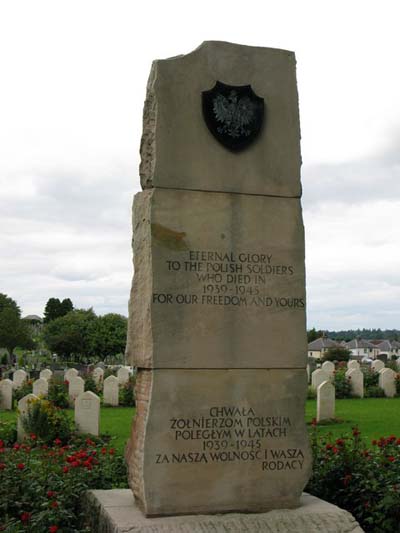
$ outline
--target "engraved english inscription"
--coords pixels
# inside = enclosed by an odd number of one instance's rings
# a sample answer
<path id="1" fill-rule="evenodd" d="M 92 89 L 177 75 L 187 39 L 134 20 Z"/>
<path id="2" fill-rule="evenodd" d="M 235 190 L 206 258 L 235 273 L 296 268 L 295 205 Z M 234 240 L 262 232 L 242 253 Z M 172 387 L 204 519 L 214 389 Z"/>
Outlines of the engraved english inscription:
<path id="1" fill-rule="evenodd" d="M 282 309 L 304 309 L 305 304 L 303 296 L 294 294 L 287 290 L 290 285 L 290 280 L 296 278 L 296 269 L 293 264 L 283 263 L 271 252 L 266 251 L 248 252 L 226 252 L 211 250 L 189 250 L 184 252 L 182 258 L 172 258 L 165 260 L 164 270 L 176 274 L 178 283 L 174 291 L 158 293 L 153 293 L 153 303 L 162 304 L 229 306 L 260 307 Z M 279 295 L 271 294 L 271 289 L 276 280 L 285 280 L 285 287 Z M 191 292 L 183 292 L 179 290 L 181 286 L 185 285 L 188 277 Z"/>

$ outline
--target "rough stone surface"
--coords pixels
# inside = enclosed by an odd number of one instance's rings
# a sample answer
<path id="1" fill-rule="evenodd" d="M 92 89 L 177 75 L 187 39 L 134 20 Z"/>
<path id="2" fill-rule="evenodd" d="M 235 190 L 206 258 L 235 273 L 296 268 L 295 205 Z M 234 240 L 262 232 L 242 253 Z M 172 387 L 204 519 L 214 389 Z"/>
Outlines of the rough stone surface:
<path id="1" fill-rule="evenodd" d="M 300 506 L 295 509 L 274 510 L 266 513 L 253 514 L 196 515 L 176 516 L 157 518 L 145 518 L 135 504 L 131 491 L 122 489 L 114 490 L 97 490 L 86 493 L 84 506 L 86 511 L 85 515 L 93 533 L 228 533 L 253 533 L 257 532 L 268 533 L 363 533 L 362 529 L 350 513 L 315 497 L 304 493 L 300 500 Z"/>
<path id="2" fill-rule="evenodd" d="M 317 422 L 324 420 L 334 419 L 335 415 L 335 388 L 330 381 L 325 381 L 319 385 L 317 389 Z"/>
<path id="3" fill-rule="evenodd" d="M 289 51 L 269 48 L 243 46 L 224 42 L 208 41 L 189 54 L 168 59 L 155 61 L 149 78 L 143 116 L 143 135 L 141 145 L 141 182 L 143 188 L 156 187 L 296 197 L 301 196 L 300 175 L 300 132 L 296 81 L 295 54 Z M 217 80 L 230 85 L 251 85 L 256 94 L 264 99 L 266 107 L 265 123 L 260 137 L 240 155 L 230 152 L 217 142 L 208 129 L 202 115 L 201 93 L 213 88 Z"/>
<path id="4" fill-rule="evenodd" d="M 130 325 L 128 339 L 128 357 L 130 364 L 144 368 L 305 368 L 307 349 L 305 327 L 304 237 L 300 202 L 296 199 L 188 191 L 154 190 L 136 194 L 134 206 L 134 249 L 135 273 L 130 302 Z"/>
<path id="5" fill-rule="evenodd" d="M 40 378 L 43 378 L 47 380 L 50 380 L 53 374 L 53 372 L 49 369 L 45 369 L 40 372 Z"/>
<path id="6" fill-rule="evenodd" d="M 68 392 L 71 404 L 72 403 L 73 404 L 75 400 L 80 394 L 84 392 L 85 384 L 84 380 L 79 376 L 74 376 L 69 379 Z"/>
<path id="7" fill-rule="evenodd" d="M 140 402 L 137 406 L 137 424 L 145 424 L 145 435 L 134 426 L 132 438 L 140 440 L 135 446 L 127 448 L 127 460 L 130 465 L 129 481 L 139 505 L 147 515 L 240 511 L 262 511 L 274 508 L 295 507 L 310 474 L 311 460 L 307 434 L 304 427 L 304 405 L 306 390 L 306 370 L 243 370 L 160 370 L 140 370 L 138 382 L 141 386 Z M 152 373 L 144 385 L 140 375 Z M 138 485 L 135 480 L 142 477 L 146 481 Z M 142 403 L 145 396 L 149 403 Z M 268 402 L 264 392 L 268 390 Z M 141 412 L 143 404 L 146 413 Z"/>
<path id="8" fill-rule="evenodd" d="M 38 378 L 40 379 L 34 381 L 33 384 L 33 393 L 37 396 L 47 396 L 48 392 L 48 380 L 44 378 Z"/>
<path id="9" fill-rule="evenodd" d="M 88 433 L 94 435 L 99 435 L 100 411 L 100 398 L 91 391 L 85 391 L 76 398 L 75 405 L 75 423 L 79 433 Z"/>
<path id="10" fill-rule="evenodd" d="M 119 382 L 117 376 L 110 375 L 104 380 L 103 389 L 103 398 L 104 404 L 112 406 L 118 406 L 119 402 Z"/>
<path id="11" fill-rule="evenodd" d="M 27 380 L 28 376 L 28 375 L 24 370 L 20 369 L 13 373 L 13 384 L 14 388 L 19 388 L 22 384 L 23 382 Z"/>
<path id="12" fill-rule="evenodd" d="M 17 431 L 17 438 L 20 443 L 23 440 L 26 434 L 25 430 L 24 430 L 21 418 L 22 418 L 28 413 L 29 405 L 32 401 L 40 399 L 36 395 L 32 394 L 28 394 L 21 399 L 18 403 L 18 408 Z"/>
<path id="13" fill-rule="evenodd" d="M 379 371 L 379 385 L 384 391 L 386 397 L 393 397 L 396 395 L 396 391 L 395 378 L 396 374 L 391 368 L 385 368 Z"/>
<path id="14" fill-rule="evenodd" d="M 358 369 L 349 369 L 346 371 L 346 375 L 350 380 L 351 388 L 351 392 L 353 396 L 361 398 L 365 397 L 364 396 L 364 375 L 362 371 Z"/>
<path id="15" fill-rule="evenodd" d="M 371 369 L 376 370 L 374 371 L 378 372 L 386 367 L 383 361 L 379 360 L 374 360 L 371 364 Z"/>
<path id="16" fill-rule="evenodd" d="M 317 390 L 320 384 L 326 381 L 329 381 L 329 376 L 324 370 L 320 369 L 316 369 L 311 375 L 311 385 L 313 389 Z"/>
<path id="17" fill-rule="evenodd" d="M 0 381 L 0 409 L 8 410 L 12 410 L 13 390 L 13 382 L 9 379 L 5 379 Z"/>

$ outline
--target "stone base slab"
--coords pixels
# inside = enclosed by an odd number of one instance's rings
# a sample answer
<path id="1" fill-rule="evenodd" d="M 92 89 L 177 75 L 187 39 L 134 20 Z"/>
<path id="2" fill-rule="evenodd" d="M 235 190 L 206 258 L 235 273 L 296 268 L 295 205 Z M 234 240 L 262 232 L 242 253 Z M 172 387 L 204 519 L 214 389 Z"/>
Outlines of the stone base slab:
<path id="1" fill-rule="evenodd" d="M 234 513 L 215 515 L 192 515 L 146 518 L 135 504 L 132 492 L 128 489 L 89 491 L 85 497 L 84 510 L 88 523 L 93 533 L 205 533 L 209 532 L 216 533 L 242 533 L 246 532 L 251 533 L 259 532 L 276 533 L 363 533 L 362 529 L 350 513 L 313 496 L 303 493 L 299 508 L 290 510 L 285 509 L 256 514 Z"/>

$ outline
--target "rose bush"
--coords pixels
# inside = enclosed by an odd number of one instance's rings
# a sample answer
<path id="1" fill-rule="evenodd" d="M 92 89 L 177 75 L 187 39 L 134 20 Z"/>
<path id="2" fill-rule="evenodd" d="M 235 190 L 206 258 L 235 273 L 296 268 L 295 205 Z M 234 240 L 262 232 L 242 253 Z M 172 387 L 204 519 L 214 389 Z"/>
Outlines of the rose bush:
<path id="1" fill-rule="evenodd" d="M 80 505 L 83 493 L 89 489 L 100 489 L 123 488 L 127 486 L 125 465 L 122 456 L 117 454 L 105 441 L 92 437 L 75 436 L 66 445 L 57 437 L 51 445 L 44 444 L 35 434 L 31 434 L 23 443 L 7 447 L 5 442 L 0 441 L 0 531 L 42 533 L 46 532 L 73 533 L 87 531 L 82 524 L 83 515 Z"/>
<path id="2" fill-rule="evenodd" d="M 352 435 L 333 440 L 328 437 L 318 437 L 315 429 L 312 435 L 311 441 L 314 461 L 312 476 L 306 488 L 307 492 L 337 505 L 349 511 L 354 515 L 366 532 L 371 533 L 392 533 L 399 531 L 400 515 L 400 439 L 393 435 L 372 441 L 371 446 L 367 446 L 361 438 L 359 430 L 354 427 Z"/>

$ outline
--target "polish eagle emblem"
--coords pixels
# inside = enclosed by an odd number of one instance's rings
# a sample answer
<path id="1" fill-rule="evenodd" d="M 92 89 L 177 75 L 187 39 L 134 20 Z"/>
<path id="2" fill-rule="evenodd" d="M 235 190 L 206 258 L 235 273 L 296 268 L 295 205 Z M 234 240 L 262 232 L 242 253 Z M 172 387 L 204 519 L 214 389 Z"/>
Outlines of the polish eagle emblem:
<path id="1" fill-rule="evenodd" d="M 203 115 L 206 123 L 210 131 L 218 141 L 231 151 L 238 151 L 242 150 L 248 146 L 256 139 L 260 132 L 263 124 L 264 112 L 264 99 L 257 96 L 252 89 L 250 85 L 244 86 L 231 86 L 217 81 L 212 90 L 202 92 L 203 104 Z"/>

